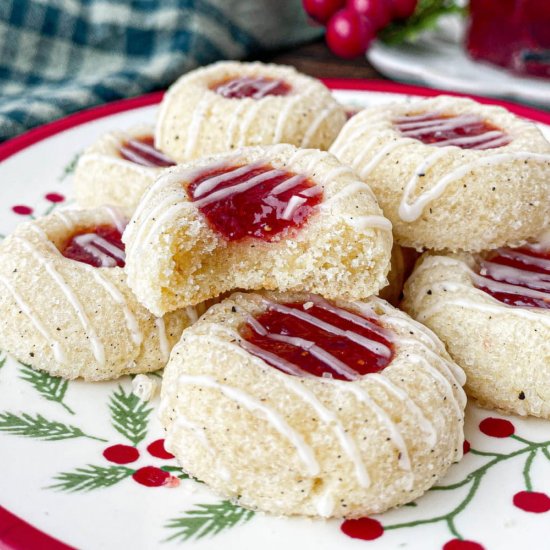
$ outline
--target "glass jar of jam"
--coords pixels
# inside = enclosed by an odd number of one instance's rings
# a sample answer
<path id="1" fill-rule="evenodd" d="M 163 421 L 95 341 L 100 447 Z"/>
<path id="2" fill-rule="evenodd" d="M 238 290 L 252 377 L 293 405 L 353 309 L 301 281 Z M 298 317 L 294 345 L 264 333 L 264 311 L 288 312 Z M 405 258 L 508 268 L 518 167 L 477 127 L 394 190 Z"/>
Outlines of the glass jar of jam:
<path id="1" fill-rule="evenodd" d="M 473 59 L 498 65 L 521 75 L 550 78 L 550 0 L 470 0 L 469 6 L 470 18 L 466 38 L 466 49 Z"/>

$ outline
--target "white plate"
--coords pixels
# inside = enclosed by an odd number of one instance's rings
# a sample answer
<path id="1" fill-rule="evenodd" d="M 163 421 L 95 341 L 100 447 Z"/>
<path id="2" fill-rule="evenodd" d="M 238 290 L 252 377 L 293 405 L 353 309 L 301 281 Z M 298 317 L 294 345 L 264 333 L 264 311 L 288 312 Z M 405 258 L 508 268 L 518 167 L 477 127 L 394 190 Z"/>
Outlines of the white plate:
<path id="1" fill-rule="evenodd" d="M 455 27 L 460 24 L 455 20 L 447 20 L 438 30 L 425 33 L 413 43 L 408 42 L 397 46 L 390 46 L 378 41 L 372 44 L 367 53 L 367 58 L 376 69 L 389 78 L 423 84 L 442 89 L 517 100 L 550 108 L 550 81 L 539 78 L 522 77 L 488 64 L 473 61 L 466 54 L 461 41 L 461 31 Z"/>
<path id="2" fill-rule="evenodd" d="M 528 513 L 513 504 L 514 495 L 527 489 L 550 495 L 550 422 L 510 417 L 516 436 L 500 438 L 483 434 L 478 425 L 485 417 L 505 417 L 469 406 L 465 433 L 473 448 L 459 464 L 453 466 L 442 485 L 461 485 L 454 489 L 430 491 L 413 505 L 394 510 L 359 524 L 364 535 L 373 534 L 378 521 L 386 529 L 381 536 L 369 542 L 352 539 L 342 531 L 343 522 L 280 518 L 250 513 L 225 504 L 204 485 L 184 478 L 177 487 L 147 487 L 136 482 L 131 473 L 146 466 L 174 468 L 172 475 L 179 475 L 174 460 L 153 457 L 146 448 L 163 434 L 153 410 L 158 403 L 142 405 L 130 396 L 130 378 L 108 383 L 64 382 L 30 370 L 8 357 L 0 370 L 0 503 L 9 511 L 44 532 L 74 547 L 100 549 L 130 548 L 137 549 L 189 547 L 200 549 L 228 548 L 273 550 L 305 548 L 350 550 L 359 548 L 424 550 L 441 549 L 446 542 L 459 536 L 479 542 L 486 550 L 501 550 L 521 547 L 542 548 L 550 535 L 550 513 Z M 153 122 L 157 108 L 153 105 L 105 116 L 105 107 L 60 124 L 66 129 L 26 147 L 4 161 L 0 167 L 0 233 L 7 234 L 28 215 L 16 214 L 11 208 L 24 206 L 38 216 L 58 205 L 59 195 L 71 197 L 71 167 L 76 155 L 103 132 L 143 122 Z M 0 513 L 0 548 L 58 548 L 29 542 L 29 527 L 9 528 L 16 523 Z M 348 90 L 335 92 L 339 100 L 364 105 L 407 98 L 403 95 Z M 55 420 L 61 433 L 70 433 L 69 425 L 78 428 L 84 435 L 57 441 L 44 441 L 36 438 L 38 427 L 29 425 L 41 415 L 40 425 Z M 106 460 L 102 451 L 117 443 L 136 447 L 140 456 L 135 462 L 120 466 Z M 78 468 L 90 480 L 90 465 L 98 468 L 91 490 L 67 490 L 70 482 L 77 483 Z M 126 428 L 116 424 L 112 408 L 128 420 Z M 61 127 L 56 125 L 37 132 L 28 143 Z M 16 431 L 18 422 L 28 436 L 7 433 L 9 425 Z M 98 486 L 108 481 L 107 474 L 121 477 L 109 487 Z M 139 426 L 138 418 L 140 406 L 149 411 Z M 75 127 L 71 124 L 82 119 L 90 120 Z M 205 520 L 193 535 L 193 526 Z M 56 489 L 50 486 L 64 483 Z"/>

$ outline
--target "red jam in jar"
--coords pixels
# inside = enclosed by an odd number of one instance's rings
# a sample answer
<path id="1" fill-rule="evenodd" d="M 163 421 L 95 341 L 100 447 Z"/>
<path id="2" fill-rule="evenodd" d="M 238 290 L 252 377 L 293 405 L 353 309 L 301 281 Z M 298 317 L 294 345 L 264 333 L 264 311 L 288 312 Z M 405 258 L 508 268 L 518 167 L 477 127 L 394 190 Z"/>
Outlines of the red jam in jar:
<path id="1" fill-rule="evenodd" d="M 402 116 L 394 119 L 394 125 L 404 137 L 416 139 L 426 144 L 437 146 L 457 146 L 464 149 L 473 149 L 480 150 L 500 147 L 509 143 L 511 139 L 507 134 L 492 124 L 473 114 L 452 115 L 435 112 L 429 112 L 408 116 Z"/>
<path id="2" fill-rule="evenodd" d="M 211 227 L 229 241 L 234 241 L 249 237 L 271 242 L 287 229 L 296 229 L 302 226 L 322 199 L 322 189 L 306 177 L 298 175 L 263 164 L 252 164 L 241 166 L 228 166 L 206 169 L 197 175 L 187 186 L 188 196 L 198 207 Z"/>
<path id="3" fill-rule="evenodd" d="M 474 60 L 483 61 L 500 66 L 519 74 L 546 78 L 550 78 L 550 2 L 546 0 L 470 0 L 469 9 L 470 15 L 466 38 L 466 50 Z"/>
<path id="4" fill-rule="evenodd" d="M 476 286 L 503 303 L 514 306 L 531 307 L 550 309 L 550 250 L 544 250 L 538 244 L 515 249 L 504 248 L 498 250 L 481 262 L 479 276 L 476 280 Z"/>
<path id="5" fill-rule="evenodd" d="M 175 165 L 174 161 L 162 153 L 154 147 L 154 138 L 150 135 L 146 135 L 127 140 L 119 146 L 119 154 L 124 159 L 143 166 L 150 167 L 166 167 Z"/>
<path id="6" fill-rule="evenodd" d="M 238 78 L 233 78 L 222 81 L 211 86 L 210 89 L 222 96 L 229 99 L 240 99 L 245 98 L 260 99 L 267 96 L 283 96 L 288 95 L 291 91 L 291 86 L 282 80 L 259 77 L 240 77 Z"/>
<path id="7" fill-rule="evenodd" d="M 99 226 L 82 230 L 72 235 L 60 252 L 67 258 L 96 267 L 125 267 L 125 249 L 120 231 L 115 227 L 108 225 L 101 225 Z"/>
<path id="8" fill-rule="evenodd" d="M 366 374 L 379 372 L 389 365 L 393 357 L 393 347 L 390 341 L 388 331 L 380 326 L 376 320 L 337 306 L 315 295 L 310 302 L 299 302 L 282 304 L 266 300 L 267 310 L 255 317 L 251 316 L 241 328 L 240 333 L 244 340 L 239 344 L 245 349 L 274 367 L 288 374 L 298 376 L 314 376 L 348 381 L 355 380 Z"/>

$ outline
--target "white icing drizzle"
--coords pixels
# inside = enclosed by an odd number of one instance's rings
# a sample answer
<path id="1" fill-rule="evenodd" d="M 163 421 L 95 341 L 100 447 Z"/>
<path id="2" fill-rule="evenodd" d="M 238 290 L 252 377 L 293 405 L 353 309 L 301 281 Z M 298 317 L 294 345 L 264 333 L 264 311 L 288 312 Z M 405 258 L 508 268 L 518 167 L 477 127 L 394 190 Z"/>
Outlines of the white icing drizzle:
<path id="1" fill-rule="evenodd" d="M 368 162 L 360 169 L 359 173 L 360 177 L 364 179 L 372 172 L 385 156 L 389 155 L 393 151 L 398 148 L 412 144 L 415 141 L 413 140 L 400 139 L 386 144 L 373 155 L 372 159 Z M 356 166 L 359 167 L 362 161 L 362 158 Z"/>
<path id="2" fill-rule="evenodd" d="M 391 442 L 398 451 L 398 463 L 401 469 L 410 472 L 411 468 L 410 458 L 406 444 L 401 433 L 391 418 L 369 395 L 362 387 L 357 384 L 350 384 L 345 382 L 335 381 L 335 383 L 343 390 L 351 393 L 362 403 L 372 410 L 378 421 L 384 428 L 389 436 Z M 414 480 L 410 479 L 411 485 Z"/>
<path id="3" fill-rule="evenodd" d="M 127 225 L 128 221 L 124 215 L 119 211 L 121 210 L 111 206 L 105 205 L 101 207 L 111 218 L 115 226 L 120 234 L 122 235 Z"/>
<path id="4" fill-rule="evenodd" d="M 74 310 L 89 340 L 93 355 L 97 362 L 101 365 L 105 365 L 105 353 L 103 344 L 99 338 L 86 313 L 83 306 L 61 275 L 57 271 L 51 261 L 41 255 L 37 249 L 28 241 L 21 237 L 14 237 L 35 259 L 39 264 L 43 266 L 50 277 L 58 286 Z"/>
<path id="5" fill-rule="evenodd" d="M 340 158 L 351 148 L 352 148 L 358 138 L 363 134 L 373 129 L 379 128 L 382 126 L 388 126 L 388 123 L 383 121 L 366 118 L 368 119 L 363 120 L 360 126 L 348 136 L 349 130 L 340 133 L 337 139 L 330 149 L 333 154 Z M 366 147 L 372 146 L 375 140 L 374 139 L 367 141 Z"/>
<path id="6" fill-rule="evenodd" d="M 134 343 L 139 346 L 143 340 L 143 335 L 140 329 L 139 323 L 136 317 L 130 308 L 124 296 L 113 283 L 106 279 L 101 270 L 84 263 L 80 263 L 79 267 L 89 272 L 99 285 L 103 287 L 113 299 L 117 303 L 122 306 L 128 330 Z M 30 225 L 28 227 L 39 236 L 43 244 L 47 246 L 52 253 L 57 256 L 61 256 L 60 252 L 54 244 L 49 239 L 45 232 L 37 225 Z"/>
<path id="7" fill-rule="evenodd" d="M 441 196 L 447 188 L 449 184 L 463 177 L 481 166 L 498 164 L 509 161 L 520 160 L 526 160 L 534 162 L 550 162 L 550 154 L 544 154 L 524 152 L 514 152 L 498 154 L 482 157 L 474 161 L 458 167 L 441 178 L 428 190 L 418 196 L 414 202 L 409 204 L 408 201 L 420 175 L 425 173 L 439 159 L 453 150 L 444 148 L 437 151 L 431 155 L 416 168 L 413 176 L 406 185 L 404 191 L 399 208 L 399 215 L 402 220 L 408 222 L 412 222 L 419 218 L 426 205 Z"/>
<path id="8" fill-rule="evenodd" d="M 178 411 L 178 416 L 176 420 L 171 424 L 171 429 L 175 431 L 183 428 L 184 429 L 192 431 L 201 444 L 209 451 L 213 454 L 215 454 L 215 450 L 210 443 L 204 431 L 200 425 L 181 415 L 181 411 Z"/>
<path id="9" fill-rule="evenodd" d="M 496 251 L 500 256 L 515 260 L 527 265 L 538 267 L 550 272 L 550 260 L 534 256 L 529 255 L 517 250 L 501 248 Z M 534 246 L 525 246 L 524 248 L 534 250 L 532 251 L 537 251 Z M 542 252 L 546 248 L 542 247 L 538 251 Z M 546 249 L 550 250 L 550 244 Z"/>
<path id="10" fill-rule="evenodd" d="M 530 296 L 550 299 L 550 269 L 545 273 L 522 270 L 521 268 L 499 264 L 488 260 L 484 260 L 481 265 L 480 274 L 486 281 L 486 286 L 493 285 L 497 289 L 501 288 L 507 292 L 511 292 L 515 294 L 523 294 L 526 296 Z M 531 265 L 542 267 L 541 262 L 537 262 L 535 257 L 529 257 L 535 260 Z M 533 286 L 536 290 L 530 290 Z M 496 281 L 501 282 L 500 286 Z"/>
<path id="11" fill-rule="evenodd" d="M 161 316 L 155 319 L 155 324 L 157 328 L 158 333 L 160 350 L 162 359 L 165 364 L 168 360 L 170 355 L 170 345 L 166 333 L 166 329 L 164 320 Z"/>
<path id="12" fill-rule="evenodd" d="M 373 353 L 379 354 L 384 357 L 390 357 L 391 351 L 388 347 L 381 343 L 371 340 L 349 330 L 343 330 L 314 316 L 309 313 L 274 302 L 264 299 L 263 301 L 267 308 L 278 312 L 293 316 L 314 326 L 333 334 L 344 337 Z"/>
<path id="13" fill-rule="evenodd" d="M 262 110 L 264 106 L 262 102 L 259 102 L 248 99 L 242 99 L 243 102 L 247 101 L 248 110 L 245 115 L 241 119 L 241 123 L 239 127 L 239 136 L 237 144 L 240 148 L 246 145 L 250 127 L 254 121 L 258 117 L 258 113 Z"/>
<path id="14" fill-rule="evenodd" d="M 366 192 L 372 199 L 376 200 L 370 186 L 364 182 L 357 180 L 351 182 L 344 187 L 328 199 L 323 202 L 320 206 L 321 209 L 326 210 L 332 207 L 334 203 L 347 198 L 357 193 L 362 192 Z"/>
<path id="15" fill-rule="evenodd" d="M 312 449 L 305 441 L 301 435 L 290 426 L 278 412 L 253 397 L 240 389 L 219 383 L 213 377 L 202 375 L 193 375 L 181 374 L 178 379 L 178 384 L 192 385 L 215 389 L 217 389 L 224 394 L 227 398 L 236 402 L 251 412 L 259 412 L 272 426 L 277 431 L 290 442 L 292 443 L 295 448 L 298 455 L 306 467 L 308 474 L 314 476 L 320 472 L 320 468 Z"/>
<path id="16" fill-rule="evenodd" d="M 225 182 L 245 175 L 253 171 L 261 165 L 261 163 L 255 163 L 231 169 L 230 171 L 208 178 L 203 181 L 194 189 L 193 194 L 194 198 L 197 199 L 213 191 L 221 184 Z"/>
<path id="17" fill-rule="evenodd" d="M 307 201 L 307 197 L 302 197 L 298 195 L 294 195 L 290 197 L 290 198 L 281 217 L 281 219 L 287 220 L 291 220 L 298 209 Z"/>
<path id="18" fill-rule="evenodd" d="M 427 120 L 410 122 L 398 122 L 394 125 L 400 130 L 403 135 L 419 136 L 438 131 L 446 131 L 476 123 L 483 121 L 477 115 L 469 114 L 463 114 L 458 116 L 448 117 L 444 117 Z M 426 113 L 426 117 L 430 117 L 430 113 Z"/>
<path id="19" fill-rule="evenodd" d="M 110 268 L 117 266 L 116 258 L 117 259 L 124 261 L 125 257 L 124 251 L 116 247 L 100 236 L 94 233 L 87 233 L 76 236 L 73 240 L 84 251 L 100 261 L 102 267 Z M 102 250 L 105 250 L 110 253 L 108 254 Z"/>
<path id="20" fill-rule="evenodd" d="M 306 87 L 306 88 L 302 93 L 290 98 L 285 102 L 285 106 L 280 111 L 277 120 L 273 140 L 274 143 L 279 143 L 282 141 L 283 133 L 288 121 L 289 117 L 297 103 L 304 100 L 310 93 L 316 89 L 318 83 L 313 83 Z"/>
<path id="21" fill-rule="evenodd" d="M 355 442 L 349 435 L 335 413 L 331 411 L 322 404 L 313 393 L 309 390 L 296 378 L 285 376 L 279 376 L 285 386 L 302 398 L 303 401 L 310 405 L 322 421 L 329 425 L 334 432 L 342 448 L 346 453 L 351 462 L 354 464 L 355 475 L 360 486 L 366 488 L 370 487 L 370 477 L 363 462 L 360 451 Z M 355 384 L 350 384 L 346 382 L 341 382 L 344 388 L 355 388 Z"/>
<path id="22" fill-rule="evenodd" d="M 368 229 L 378 229 L 382 231 L 389 232 L 391 233 L 393 227 L 391 221 L 382 216 L 372 215 L 370 216 L 362 216 L 348 217 L 346 218 L 349 224 L 359 231 L 363 232 Z"/>
<path id="23" fill-rule="evenodd" d="M 267 363 L 274 366 L 284 372 L 291 375 L 303 377 L 308 377 L 312 376 L 308 372 L 301 369 L 297 366 L 290 362 L 247 341 L 239 337 L 239 345 L 253 355 L 258 357 Z"/>
<path id="24" fill-rule="evenodd" d="M 270 194 L 276 196 L 285 192 L 295 187 L 305 181 L 306 177 L 302 175 L 295 175 L 285 180 L 276 186 L 271 190 Z"/>
<path id="25" fill-rule="evenodd" d="M 68 230 L 72 230 L 74 227 L 74 223 L 63 213 L 59 210 L 54 211 L 54 216 L 58 218 L 63 224 L 66 228 Z"/>
<path id="26" fill-rule="evenodd" d="M 305 133 L 302 139 L 300 147 L 304 148 L 309 146 L 312 138 L 324 121 L 336 110 L 340 108 L 338 104 L 333 104 L 320 112 L 312 122 Z"/>
<path id="27" fill-rule="evenodd" d="M 315 502 L 315 506 L 318 514 L 321 517 L 327 518 L 331 516 L 334 510 L 335 503 L 334 502 L 334 498 L 331 489 L 328 489 L 318 497 Z"/>
<path id="28" fill-rule="evenodd" d="M 207 113 L 211 106 L 215 98 L 216 97 L 209 94 L 206 94 L 200 101 L 195 110 L 188 128 L 187 136 L 187 140 L 185 148 L 184 155 L 187 158 L 192 158 L 196 148 L 202 126 L 203 121 L 206 117 Z"/>
<path id="29" fill-rule="evenodd" d="M 129 137 L 125 143 L 119 143 L 119 151 L 124 155 L 123 160 L 127 160 L 133 163 L 149 168 L 156 168 L 163 167 L 167 164 L 175 164 L 172 160 L 157 149 L 135 138 Z M 146 156 L 153 157 L 157 162 L 151 160 Z"/>
<path id="30" fill-rule="evenodd" d="M 243 111 L 249 107 L 249 102 L 244 99 L 238 104 L 236 109 L 234 110 L 227 128 L 226 137 L 226 148 L 228 149 L 236 142 L 235 134 L 239 126 L 239 123 L 242 123 L 243 116 Z"/>
<path id="31" fill-rule="evenodd" d="M 0 275 L 0 282 L 6 287 L 21 310 L 28 318 L 37 330 L 44 338 L 48 342 L 51 347 L 56 361 L 62 364 L 66 364 L 67 358 L 60 342 L 56 341 L 53 335 L 49 332 L 47 328 L 40 320 L 33 311 L 31 307 L 4 276 Z"/>
<path id="32" fill-rule="evenodd" d="M 191 323 L 194 323 L 198 320 L 199 316 L 196 309 L 192 306 L 187 306 L 185 309 L 186 314 L 188 318 Z"/>
<path id="33" fill-rule="evenodd" d="M 145 401 L 150 401 L 155 398 L 158 392 L 159 388 L 159 382 L 154 378 L 145 374 L 138 374 L 132 381 L 132 393 L 137 396 L 140 400 Z"/>
<path id="34" fill-rule="evenodd" d="M 230 99 L 246 99 L 244 98 L 235 98 L 229 97 L 233 94 L 239 94 L 246 86 L 253 86 L 257 89 L 253 94 L 249 95 L 250 99 L 261 99 L 270 94 L 271 91 L 281 84 L 285 84 L 283 80 L 277 79 L 273 80 L 269 79 L 249 77 L 240 77 L 235 79 L 231 80 L 226 83 L 216 87 L 214 91 L 220 95 Z"/>

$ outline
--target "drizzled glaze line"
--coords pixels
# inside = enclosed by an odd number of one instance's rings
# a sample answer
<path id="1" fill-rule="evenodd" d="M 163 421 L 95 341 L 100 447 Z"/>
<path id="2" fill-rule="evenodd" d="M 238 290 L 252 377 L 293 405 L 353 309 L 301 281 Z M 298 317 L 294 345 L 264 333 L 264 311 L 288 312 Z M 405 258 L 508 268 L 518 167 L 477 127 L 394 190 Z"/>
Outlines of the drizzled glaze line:
<path id="1" fill-rule="evenodd" d="M 166 364 L 170 356 L 170 345 L 167 338 L 166 332 L 166 328 L 164 320 L 161 316 L 155 319 L 155 323 L 159 339 L 159 344 L 162 360 Z"/>
<path id="2" fill-rule="evenodd" d="M 324 121 L 335 111 L 340 108 L 338 104 L 334 104 L 321 111 L 313 121 L 305 133 L 302 139 L 300 147 L 305 148 L 309 146 L 312 138 Z"/>
<path id="3" fill-rule="evenodd" d="M 101 270 L 84 263 L 79 263 L 79 268 L 83 269 L 90 273 L 99 285 L 103 287 L 116 303 L 122 306 L 123 312 L 126 322 L 127 327 L 133 342 L 139 346 L 143 340 L 143 335 L 140 329 L 138 320 L 130 308 L 123 294 L 118 290 L 116 286 L 112 283 L 103 275 Z M 62 257 L 61 253 L 57 248 L 49 239 L 47 235 L 39 226 L 30 224 L 28 227 L 37 234 L 41 241 L 55 256 Z"/>
<path id="4" fill-rule="evenodd" d="M 187 140 L 184 152 L 185 158 L 192 158 L 198 143 L 203 121 L 206 117 L 208 110 L 210 109 L 215 98 L 208 94 L 203 97 L 197 106 L 194 112 L 188 128 L 187 136 Z"/>
<path id="5" fill-rule="evenodd" d="M 66 364 L 67 359 L 64 351 L 61 345 L 48 331 L 46 327 L 34 313 L 31 307 L 4 276 L 0 275 L 0 282 L 6 287 L 21 310 L 27 317 L 38 331 L 49 344 L 51 347 L 56 361 L 62 364 Z"/>
<path id="6" fill-rule="evenodd" d="M 35 259 L 39 264 L 43 266 L 50 277 L 57 285 L 75 311 L 80 322 L 89 340 L 93 355 L 97 362 L 103 366 L 105 363 L 105 353 L 103 344 L 99 338 L 86 313 L 83 306 L 61 275 L 56 270 L 51 261 L 42 256 L 34 246 L 28 241 L 21 237 L 14 237 Z"/>
<path id="7" fill-rule="evenodd" d="M 295 448 L 298 455 L 306 467 L 308 474 L 312 476 L 316 475 L 321 471 L 312 449 L 298 432 L 291 428 L 281 415 L 276 411 L 251 396 L 247 393 L 237 388 L 220 383 L 210 376 L 200 375 L 193 375 L 181 374 L 178 379 L 178 384 L 204 387 L 218 390 L 222 393 L 229 399 L 239 404 L 251 412 L 260 412 L 273 428 L 289 441 Z"/>
<path id="8" fill-rule="evenodd" d="M 297 94 L 295 97 L 289 98 L 284 107 L 280 111 L 277 120 L 273 140 L 276 144 L 282 142 L 283 134 L 284 130 L 287 125 L 287 122 L 291 112 L 294 109 L 295 105 L 309 96 L 311 92 L 315 90 L 317 86 L 317 83 L 312 83 L 306 87 L 302 94 Z"/>

